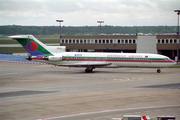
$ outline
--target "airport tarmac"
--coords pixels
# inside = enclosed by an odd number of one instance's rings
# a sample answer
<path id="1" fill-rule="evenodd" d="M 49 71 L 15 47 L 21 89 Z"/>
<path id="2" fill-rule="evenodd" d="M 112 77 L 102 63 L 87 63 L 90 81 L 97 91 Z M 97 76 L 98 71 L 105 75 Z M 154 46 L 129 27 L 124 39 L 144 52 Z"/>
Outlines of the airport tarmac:
<path id="1" fill-rule="evenodd" d="M 156 73 L 156 69 L 140 68 L 136 68 L 100 69 L 96 69 L 91 73 L 85 73 L 83 68 L 52 67 L 52 65 L 23 64 L 0 62 L 0 118 L 4 120 L 34 120 L 38 119 L 69 120 L 109 120 L 120 117 L 125 114 L 148 115 L 154 118 L 157 116 L 176 116 L 176 118 L 180 120 L 180 68 L 164 68 L 160 74 Z"/>

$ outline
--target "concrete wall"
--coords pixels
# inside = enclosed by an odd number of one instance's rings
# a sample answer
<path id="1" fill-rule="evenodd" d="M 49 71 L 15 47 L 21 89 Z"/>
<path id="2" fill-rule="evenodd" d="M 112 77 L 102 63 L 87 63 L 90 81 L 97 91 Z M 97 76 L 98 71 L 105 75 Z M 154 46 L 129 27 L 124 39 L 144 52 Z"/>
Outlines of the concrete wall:
<path id="1" fill-rule="evenodd" d="M 156 42 L 156 36 L 138 36 L 137 38 L 136 53 L 157 53 Z"/>

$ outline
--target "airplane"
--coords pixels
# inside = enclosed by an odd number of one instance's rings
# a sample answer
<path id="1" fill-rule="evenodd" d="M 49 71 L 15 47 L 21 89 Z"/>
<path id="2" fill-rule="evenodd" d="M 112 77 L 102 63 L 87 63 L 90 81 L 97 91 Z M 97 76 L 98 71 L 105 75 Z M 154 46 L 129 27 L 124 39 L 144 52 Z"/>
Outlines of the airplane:
<path id="1" fill-rule="evenodd" d="M 142 53 L 114 53 L 94 52 L 66 52 L 66 46 L 48 46 L 43 43 L 37 39 L 32 35 L 15 35 L 13 36 L 7 36 L 10 38 L 18 41 L 25 49 L 29 54 L 26 58 L 27 60 L 31 60 L 50 64 L 58 66 L 77 67 L 86 67 L 85 72 L 88 73 L 93 71 L 93 69 L 98 68 L 114 68 L 125 67 L 146 68 L 157 68 L 157 73 L 161 73 L 161 68 L 163 68 L 171 66 L 176 64 L 176 62 L 168 57 L 163 55 L 156 54 Z"/>

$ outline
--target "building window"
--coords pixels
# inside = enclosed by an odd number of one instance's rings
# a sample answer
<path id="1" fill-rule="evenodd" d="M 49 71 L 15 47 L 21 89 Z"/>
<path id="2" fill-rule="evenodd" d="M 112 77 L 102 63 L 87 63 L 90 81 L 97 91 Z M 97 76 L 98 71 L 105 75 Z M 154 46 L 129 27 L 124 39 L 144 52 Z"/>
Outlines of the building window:
<path id="1" fill-rule="evenodd" d="M 94 43 L 94 40 L 91 40 L 91 43 Z"/>
<path id="2" fill-rule="evenodd" d="M 79 43 L 79 40 L 76 40 L 76 43 Z"/>
<path id="3" fill-rule="evenodd" d="M 166 39 L 166 43 L 169 43 L 169 41 L 170 40 Z"/>
<path id="4" fill-rule="evenodd" d="M 88 40 L 88 43 L 90 43 L 90 40 Z"/>
<path id="5" fill-rule="evenodd" d="M 136 40 L 133 40 L 134 45 L 136 42 Z"/>
<path id="6" fill-rule="evenodd" d="M 124 41 L 123 39 L 121 43 L 124 43 Z"/>
<path id="7" fill-rule="evenodd" d="M 116 41 L 115 39 L 113 43 L 117 43 L 117 39 Z"/>
<path id="8" fill-rule="evenodd" d="M 172 43 L 172 39 L 170 39 L 170 43 Z"/>
<path id="9" fill-rule="evenodd" d="M 75 43 L 75 40 L 73 40 L 73 43 Z"/>
<path id="10" fill-rule="evenodd" d="M 69 39 L 69 43 L 71 43 L 71 39 Z"/>
<path id="11" fill-rule="evenodd" d="M 177 41 L 178 40 L 174 39 L 174 43 L 177 43 Z"/>
<path id="12" fill-rule="evenodd" d="M 129 43 L 132 43 L 132 40 L 130 38 Z"/>
<path id="13" fill-rule="evenodd" d="M 160 43 L 160 39 L 158 39 L 158 43 Z"/>
<path id="14" fill-rule="evenodd" d="M 109 40 L 106 40 L 106 43 L 109 43 Z"/>
<path id="15" fill-rule="evenodd" d="M 64 43 L 64 39 L 63 40 L 62 38 L 61 43 Z"/>
<path id="16" fill-rule="evenodd" d="M 113 43 L 113 40 L 110 40 L 110 43 Z"/>
<path id="17" fill-rule="evenodd" d="M 68 43 L 68 40 L 66 39 L 65 43 Z"/>
<path id="18" fill-rule="evenodd" d="M 162 39 L 162 43 L 164 43 L 164 39 Z"/>
<path id="19" fill-rule="evenodd" d="M 103 43 L 105 43 L 105 40 L 103 40 Z"/>
<path id="20" fill-rule="evenodd" d="M 128 42 L 128 40 L 125 40 L 126 45 Z"/>
<path id="21" fill-rule="evenodd" d="M 84 38 L 84 43 L 86 43 L 86 40 Z"/>
<path id="22" fill-rule="evenodd" d="M 83 40 L 80 40 L 80 43 L 83 43 Z"/>
<path id="23" fill-rule="evenodd" d="M 95 42 L 96 43 L 98 43 L 96 39 Z"/>
<path id="24" fill-rule="evenodd" d="M 120 40 L 118 40 L 118 43 L 120 43 Z"/>

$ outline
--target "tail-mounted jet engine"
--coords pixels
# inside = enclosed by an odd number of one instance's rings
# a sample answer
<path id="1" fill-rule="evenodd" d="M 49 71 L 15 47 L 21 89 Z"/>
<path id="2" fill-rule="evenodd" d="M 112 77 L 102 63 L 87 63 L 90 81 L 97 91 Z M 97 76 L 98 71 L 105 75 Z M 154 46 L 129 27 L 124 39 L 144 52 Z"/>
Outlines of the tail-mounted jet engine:
<path id="1" fill-rule="evenodd" d="M 43 58 L 43 60 L 56 61 L 60 61 L 64 58 L 61 56 L 47 56 Z"/>

